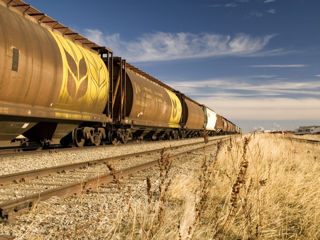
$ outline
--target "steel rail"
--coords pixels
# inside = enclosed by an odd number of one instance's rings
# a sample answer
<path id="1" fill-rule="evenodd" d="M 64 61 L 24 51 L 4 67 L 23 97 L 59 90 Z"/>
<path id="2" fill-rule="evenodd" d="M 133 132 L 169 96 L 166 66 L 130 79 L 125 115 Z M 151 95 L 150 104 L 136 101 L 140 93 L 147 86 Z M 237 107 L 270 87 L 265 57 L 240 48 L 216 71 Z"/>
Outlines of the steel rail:
<path id="1" fill-rule="evenodd" d="M 315 144 L 320 144 L 320 141 L 318 140 L 309 139 L 299 138 L 291 137 L 287 137 L 288 140 L 292 140 L 300 142 Z"/>
<path id="2" fill-rule="evenodd" d="M 20 155 L 29 155 L 39 153 L 50 153 L 54 152 L 73 151 L 78 151 L 90 149 L 107 148 L 111 147 L 124 146 L 124 145 L 114 145 L 110 144 L 97 146 L 85 146 L 80 148 L 78 147 L 70 146 L 64 147 L 58 144 L 56 144 L 48 148 L 42 149 L 39 146 L 36 150 L 34 147 L 30 146 L 31 147 L 12 146 L 4 147 L 0 147 L 0 161 L 2 160 L 1 157 L 15 156 Z M 126 145 L 135 144 L 135 142 L 128 142 Z M 157 142 L 164 142 L 169 141 L 171 140 L 161 140 Z M 151 142 L 147 141 L 147 144 L 152 144 L 155 142 L 149 141 Z M 215 136 L 220 138 L 217 139 L 223 138 L 223 136 Z M 235 135 L 227 135 L 231 137 Z M 184 139 L 182 140 L 186 140 L 188 139 Z M 178 141 L 180 140 L 176 140 L 174 141 Z M 202 142 L 204 141 L 200 141 L 198 142 Z"/>
<path id="3" fill-rule="evenodd" d="M 67 164 L 62 165 L 32 170 L 19 172 L 11 174 L 1 175 L 0 178 L 0 186 L 2 187 L 14 183 L 23 183 L 29 180 L 45 176 L 48 176 L 55 173 L 59 173 L 70 170 L 77 169 L 85 168 L 96 165 L 101 164 L 105 164 L 111 161 L 118 160 L 125 158 L 136 157 L 134 156 L 141 155 L 150 154 L 160 152 L 164 148 L 159 148 L 151 150 L 138 152 L 123 155 L 113 156 L 111 157 L 98 159 L 75 163 Z M 197 142 L 185 144 L 168 148 L 169 149 L 177 149 L 183 147 L 187 147 L 204 143 L 202 140 L 201 142 Z M 230 137 L 224 137 L 226 138 L 213 139 L 208 142 L 230 139 Z"/>
<path id="4" fill-rule="evenodd" d="M 101 185 L 105 185 L 112 182 L 115 177 L 123 177 L 136 172 L 148 169 L 158 164 L 158 159 L 132 167 L 120 170 L 110 174 L 106 174 L 99 176 L 87 179 L 83 181 L 69 184 L 53 189 L 38 193 L 27 196 L 23 198 L 8 201 L 0 204 L 0 219 L 9 219 L 11 213 L 16 213 L 24 209 L 32 209 L 38 202 L 46 200 L 54 196 L 57 196 L 61 198 L 66 198 L 75 195 L 77 195 L 86 190 L 88 191 L 96 189 Z M 189 150 L 173 155 L 167 157 L 168 160 L 173 160 L 190 152 L 197 151 L 214 145 L 217 143 L 213 143 L 209 144 L 206 144 L 203 146 Z M 219 140 L 224 142 L 227 138 Z"/>

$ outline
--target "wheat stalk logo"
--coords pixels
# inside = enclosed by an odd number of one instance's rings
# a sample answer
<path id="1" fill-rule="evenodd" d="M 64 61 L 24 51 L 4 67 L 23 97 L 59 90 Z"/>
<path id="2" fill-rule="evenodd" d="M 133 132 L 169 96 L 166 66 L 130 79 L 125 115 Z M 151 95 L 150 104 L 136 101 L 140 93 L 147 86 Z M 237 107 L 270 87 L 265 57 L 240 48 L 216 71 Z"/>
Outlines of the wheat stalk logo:
<path id="1" fill-rule="evenodd" d="M 84 96 L 86 93 L 88 86 L 88 75 L 87 66 L 84 58 L 83 57 L 79 60 L 77 59 L 75 60 L 65 49 L 65 52 L 68 64 L 68 73 L 67 90 L 69 95 L 74 99 L 78 99 Z"/>

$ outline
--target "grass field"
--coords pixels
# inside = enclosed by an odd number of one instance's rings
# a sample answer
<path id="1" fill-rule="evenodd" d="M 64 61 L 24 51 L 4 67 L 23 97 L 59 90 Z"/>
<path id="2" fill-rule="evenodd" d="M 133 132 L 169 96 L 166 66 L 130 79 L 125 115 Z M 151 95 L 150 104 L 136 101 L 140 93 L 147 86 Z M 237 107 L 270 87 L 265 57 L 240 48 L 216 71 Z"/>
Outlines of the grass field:
<path id="1" fill-rule="evenodd" d="M 231 141 L 221 146 L 216 153 L 203 153 L 202 161 L 197 170 L 192 173 L 180 175 L 171 180 L 166 179 L 163 184 L 163 189 L 169 189 L 160 193 L 160 199 L 155 202 L 153 198 L 149 203 L 140 203 L 134 213 L 123 216 L 125 223 L 117 227 L 121 237 L 136 239 L 320 239 L 320 233 L 320 152 L 319 145 L 315 145 L 292 142 L 279 135 L 258 134 Z M 169 181 L 171 186 L 166 185 Z"/>
<path id="2" fill-rule="evenodd" d="M 142 189 L 137 198 L 123 187 L 119 191 L 121 197 L 113 200 L 118 209 L 112 207 L 113 217 L 109 217 L 111 203 L 103 192 L 98 193 L 93 199 L 92 206 L 92 215 L 86 216 L 80 209 L 71 222 L 64 227 L 61 220 L 69 208 L 60 203 L 53 206 L 48 203 L 24 217 L 24 221 L 29 223 L 24 228 L 23 240 L 32 235 L 32 239 L 49 239 L 50 235 L 58 239 L 144 239 L 230 239 L 320 239 L 320 145 L 291 141 L 280 135 L 260 134 L 239 137 L 221 144 L 215 149 L 207 149 L 203 152 L 193 156 L 192 164 L 180 169 L 178 173 L 174 171 L 175 166 L 164 158 L 159 162 L 160 170 L 156 176 L 149 177 L 143 183 Z M 45 227 L 49 238 L 43 238 L 37 231 Z M 80 207 L 89 204 L 83 198 L 77 201 Z M 58 218 L 55 212 L 59 212 Z"/>

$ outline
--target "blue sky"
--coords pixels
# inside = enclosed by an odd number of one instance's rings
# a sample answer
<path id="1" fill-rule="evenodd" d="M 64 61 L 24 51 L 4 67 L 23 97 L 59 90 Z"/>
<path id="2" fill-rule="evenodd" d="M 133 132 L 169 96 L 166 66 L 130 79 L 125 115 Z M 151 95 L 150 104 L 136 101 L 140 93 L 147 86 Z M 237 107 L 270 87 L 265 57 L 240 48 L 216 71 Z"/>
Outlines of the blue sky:
<path id="1" fill-rule="evenodd" d="M 88 0 L 48 1 L 26 0 L 30 4 L 94 41 L 113 49 L 115 55 L 119 55 L 143 70 L 200 102 L 205 104 L 239 125 L 247 132 L 259 127 L 267 129 L 292 129 L 301 125 L 320 124 L 320 71 L 319 67 L 320 47 L 319 15 L 320 0 L 164 0 L 160 1 L 150 0 L 130 0 L 116 1 Z"/>

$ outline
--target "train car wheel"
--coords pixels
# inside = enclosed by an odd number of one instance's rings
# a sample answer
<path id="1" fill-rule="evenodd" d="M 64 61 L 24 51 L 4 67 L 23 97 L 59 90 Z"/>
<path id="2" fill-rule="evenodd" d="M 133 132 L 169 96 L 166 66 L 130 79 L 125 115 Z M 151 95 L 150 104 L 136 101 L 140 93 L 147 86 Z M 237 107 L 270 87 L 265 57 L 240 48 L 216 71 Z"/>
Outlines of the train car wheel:
<path id="1" fill-rule="evenodd" d="M 102 134 L 98 134 L 94 136 L 93 139 L 94 140 L 93 143 L 95 146 L 99 146 L 101 143 L 101 138 L 102 140 L 101 135 Z"/>
<path id="2" fill-rule="evenodd" d="M 76 147 L 83 147 L 85 143 L 85 140 L 83 134 L 83 130 L 79 128 L 75 129 L 74 128 L 72 135 L 73 143 L 74 143 Z"/>
<path id="3" fill-rule="evenodd" d="M 117 138 L 122 142 L 120 143 L 126 144 L 128 140 L 128 136 L 126 135 L 128 135 L 126 131 L 127 130 L 124 130 L 118 129 L 117 134 Z"/>
<path id="4" fill-rule="evenodd" d="M 125 134 L 124 133 L 121 137 L 121 141 L 124 145 L 125 144 L 128 142 L 128 136 Z"/>
<path id="5" fill-rule="evenodd" d="M 114 145 L 118 145 L 119 143 L 118 139 L 115 137 L 112 139 L 112 144 Z"/>

